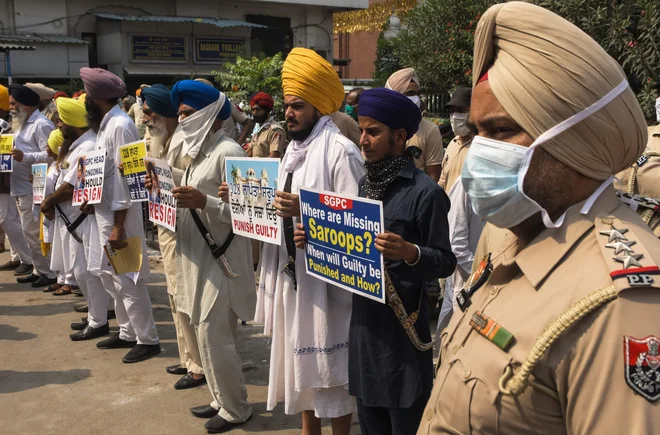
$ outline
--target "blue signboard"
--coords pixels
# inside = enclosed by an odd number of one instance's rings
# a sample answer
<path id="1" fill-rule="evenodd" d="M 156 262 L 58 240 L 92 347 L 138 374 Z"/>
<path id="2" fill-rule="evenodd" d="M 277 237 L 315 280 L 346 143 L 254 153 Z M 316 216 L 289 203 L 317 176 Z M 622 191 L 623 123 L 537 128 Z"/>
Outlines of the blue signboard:
<path id="1" fill-rule="evenodd" d="M 137 61 L 177 62 L 186 62 L 186 45 L 184 36 L 160 36 L 138 35 L 132 35 L 132 60 Z"/>
<path id="2" fill-rule="evenodd" d="M 203 62 L 222 63 L 231 62 L 235 62 L 238 56 L 243 53 L 244 42 L 239 40 L 226 39 L 204 38 L 204 39 L 195 39 L 196 51 L 196 62 Z"/>
<path id="3" fill-rule="evenodd" d="M 375 248 L 376 235 L 383 232 L 383 219 L 382 202 L 346 195 L 300 188 L 300 201 L 302 221 L 306 234 L 305 260 L 307 273 L 329 283 L 370 299 L 385 303 L 385 292 L 382 254 Z"/>

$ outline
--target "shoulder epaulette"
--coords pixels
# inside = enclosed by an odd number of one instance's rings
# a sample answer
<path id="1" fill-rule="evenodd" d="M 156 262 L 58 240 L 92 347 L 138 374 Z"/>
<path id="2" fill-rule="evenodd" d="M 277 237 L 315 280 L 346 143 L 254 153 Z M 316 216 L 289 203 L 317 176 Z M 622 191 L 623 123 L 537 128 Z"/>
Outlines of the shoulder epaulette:
<path id="1" fill-rule="evenodd" d="M 633 287 L 651 287 L 660 288 L 660 270 L 639 238 L 620 220 L 612 216 L 602 216 L 596 218 L 595 223 L 598 244 L 603 255 L 615 288 L 618 292 Z"/>

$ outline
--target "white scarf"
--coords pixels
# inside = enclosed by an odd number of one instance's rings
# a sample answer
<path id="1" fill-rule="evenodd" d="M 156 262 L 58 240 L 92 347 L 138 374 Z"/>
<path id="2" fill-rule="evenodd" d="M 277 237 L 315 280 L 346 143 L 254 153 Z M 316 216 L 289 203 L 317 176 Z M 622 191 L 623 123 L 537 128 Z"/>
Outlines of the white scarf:
<path id="1" fill-rule="evenodd" d="M 213 124 L 225 102 L 226 98 L 224 94 L 220 92 L 220 96 L 216 102 L 207 106 L 184 119 L 180 119 L 179 124 L 184 134 L 184 141 L 183 154 L 189 156 L 194 160 L 197 156 L 207 135 L 210 131 Z"/>
<path id="2" fill-rule="evenodd" d="M 316 139 L 327 125 L 331 122 L 331 118 L 328 115 L 321 117 L 308 137 L 302 142 L 294 140 L 291 141 L 287 148 L 286 153 L 289 157 L 284 164 L 283 170 L 288 173 L 292 173 L 299 162 L 303 161 L 306 155 L 310 143 Z"/>

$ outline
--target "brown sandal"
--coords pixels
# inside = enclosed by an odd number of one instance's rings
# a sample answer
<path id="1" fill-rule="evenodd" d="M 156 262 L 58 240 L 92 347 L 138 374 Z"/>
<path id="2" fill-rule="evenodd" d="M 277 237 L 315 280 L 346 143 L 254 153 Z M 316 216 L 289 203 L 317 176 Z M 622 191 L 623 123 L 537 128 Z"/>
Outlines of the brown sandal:
<path id="1" fill-rule="evenodd" d="M 71 289 L 72 290 L 70 285 L 64 285 L 58 289 L 52 294 L 55 296 L 59 296 L 68 295 L 72 293 Z"/>
<path id="2" fill-rule="evenodd" d="M 54 292 L 58 290 L 62 287 L 62 285 L 58 283 L 50 285 L 48 287 L 43 290 L 43 292 Z"/>

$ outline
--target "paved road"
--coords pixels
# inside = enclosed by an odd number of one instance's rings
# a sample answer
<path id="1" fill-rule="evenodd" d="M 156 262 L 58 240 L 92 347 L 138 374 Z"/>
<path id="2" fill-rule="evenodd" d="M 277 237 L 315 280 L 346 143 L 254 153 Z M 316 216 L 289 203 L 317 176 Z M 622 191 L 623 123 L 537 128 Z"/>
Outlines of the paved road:
<path id="1" fill-rule="evenodd" d="M 210 395 L 206 386 L 190 390 L 176 391 L 172 386 L 178 377 L 167 374 L 163 368 L 178 362 L 175 334 L 166 294 L 162 265 L 154 266 L 149 286 L 163 351 L 159 356 L 144 362 L 128 365 L 120 361 L 127 350 L 100 350 L 95 347 L 96 340 L 74 343 L 69 340 L 69 324 L 81 316 L 73 312 L 72 305 L 82 299 L 72 296 L 55 297 L 26 285 L 17 285 L 12 272 L 0 272 L 0 433 L 4 435 L 25 434 L 71 434 L 95 433 L 107 435 L 144 434 L 204 434 L 204 420 L 194 418 L 188 411 L 190 407 L 209 403 Z M 300 418 L 283 415 L 281 404 L 274 413 L 266 411 L 268 368 L 268 340 L 260 334 L 261 328 L 256 325 L 239 326 L 241 344 L 239 351 L 243 359 L 249 398 L 253 404 L 254 416 L 248 423 L 230 433 L 300 434 Z M 0 265 L 10 260 L 7 252 L 0 255 Z M 118 330 L 114 319 L 110 324 L 112 334 Z M 327 422 L 324 426 L 324 435 L 331 432 Z M 356 423 L 352 432 L 358 433 Z"/>

